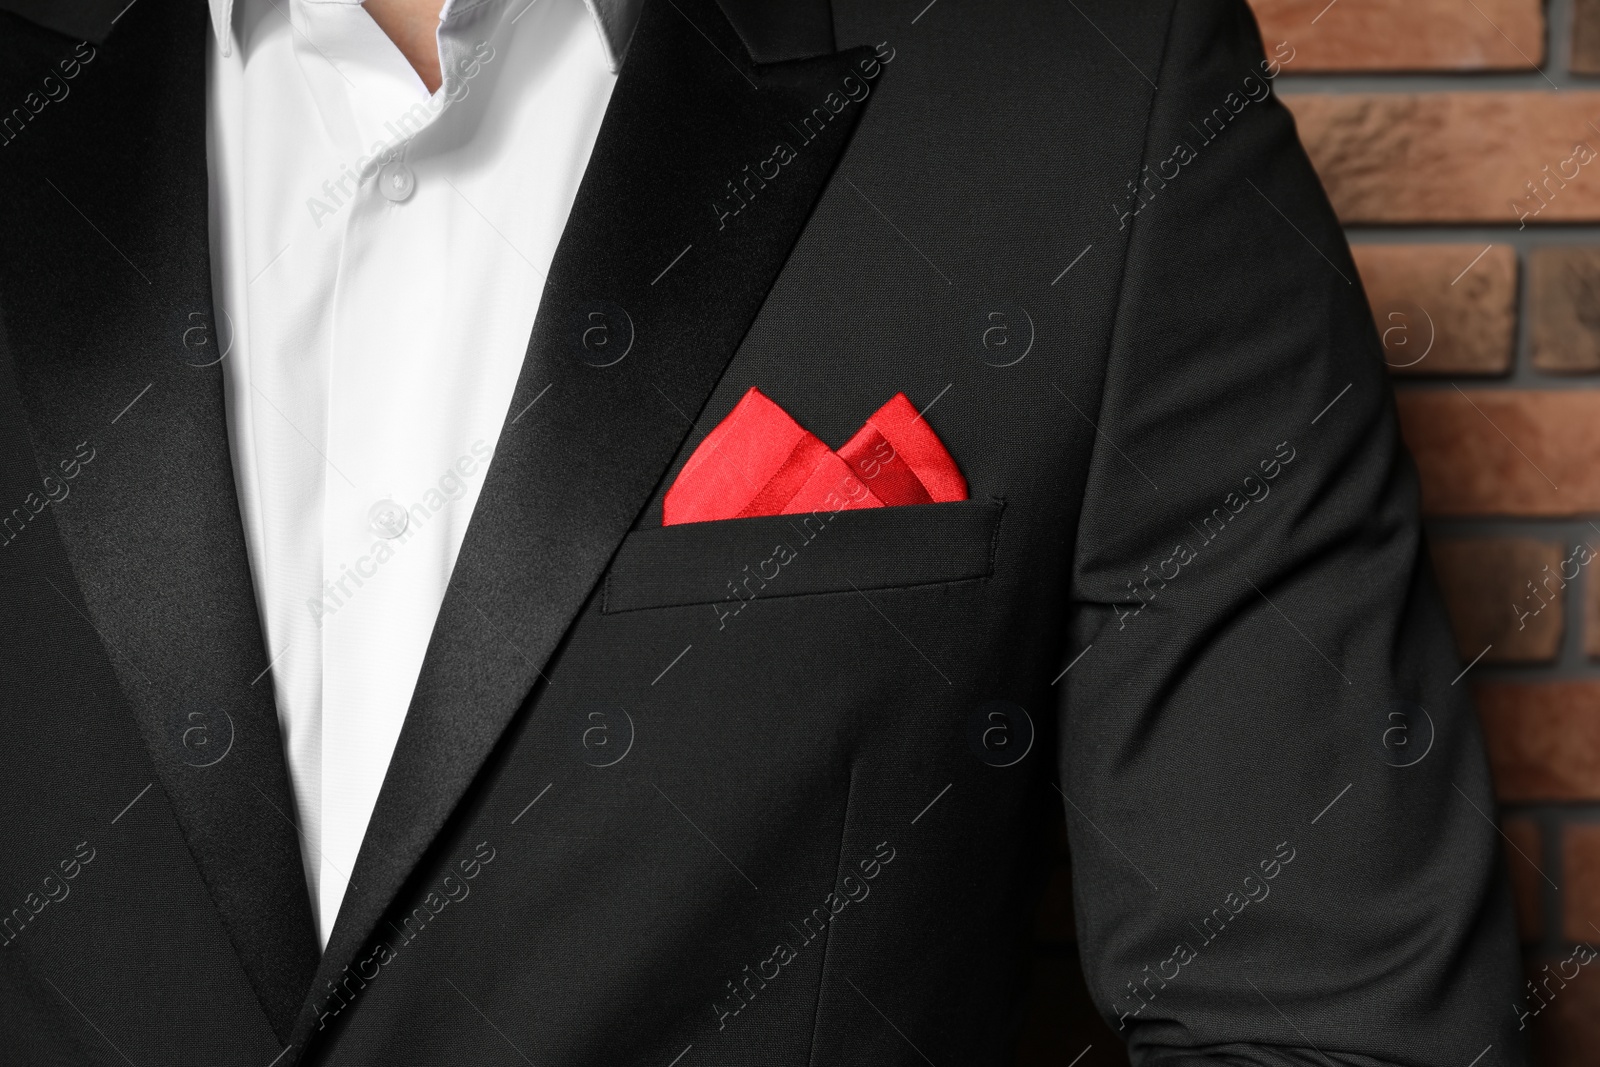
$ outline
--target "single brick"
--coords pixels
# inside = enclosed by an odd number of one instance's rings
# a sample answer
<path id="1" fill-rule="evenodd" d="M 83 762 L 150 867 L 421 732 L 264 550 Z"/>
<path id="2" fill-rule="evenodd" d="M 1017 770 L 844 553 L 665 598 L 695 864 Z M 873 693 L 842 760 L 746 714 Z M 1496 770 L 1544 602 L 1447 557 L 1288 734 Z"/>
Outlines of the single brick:
<path id="1" fill-rule="evenodd" d="M 1295 115 L 1302 140 L 1342 221 L 1372 224 L 1474 222 L 1523 225 L 1561 221 L 1594 221 L 1600 218 L 1600 134 L 1591 122 L 1600 112 L 1600 92 L 1568 90 L 1559 94 L 1533 91 L 1412 93 L 1284 94 L 1283 99 Z"/>
<path id="2" fill-rule="evenodd" d="M 1432 515 L 1493 515 L 1564 516 L 1600 509 L 1600 390 L 1404 389 L 1396 395 L 1403 436 L 1421 472 L 1423 512 Z"/>
<path id="3" fill-rule="evenodd" d="M 1575 73 L 1588 74 L 1600 73 L 1600 0 L 1574 0 L 1574 7 L 1572 31 L 1571 68 Z"/>
<path id="4" fill-rule="evenodd" d="M 1366 244 L 1352 249 L 1383 343 L 1384 357 L 1392 372 L 1399 375 L 1488 375 L 1509 373 L 1515 349 L 1517 266 L 1515 250 L 1501 244 L 1485 250 L 1468 244 L 1392 245 Z"/>
<path id="5" fill-rule="evenodd" d="M 1538 682 L 1481 682 L 1475 689 L 1497 793 L 1503 803 L 1600 800 L 1600 682 L 1587 681 Z"/>
<path id="6" fill-rule="evenodd" d="M 1561 882 L 1564 936 L 1570 940 L 1600 944 L 1600 823 L 1568 822 L 1562 828 L 1563 875 Z"/>
<path id="7" fill-rule="evenodd" d="M 1517 1002 L 1528 1015 L 1526 1020 L 1533 1031 L 1536 1055 L 1530 1062 L 1542 1067 L 1594 1067 L 1600 1043 L 1600 958 L 1588 958 L 1587 949 L 1574 948 L 1558 953 L 1543 953 L 1527 962 L 1525 969 L 1527 979 L 1535 984 L 1536 996 L 1525 985 Z M 1600 944 L 1593 934 L 1587 940 L 1590 946 Z"/>
<path id="8" fill-rule="evenodd" d="M 1543 370 L 1555 372 L 1600 372 L 1600 306 L 1594 298 L 1600 290 L 1600 247 L 1552 246 L 1533 250 L 1529 261 L 1530 319 L 1533 365 Z"/>
<path id="9" fill-rule="evenodd" d="M 1483 662 L 1535 662 L 1552 660 L 1558 655 L 1563 632 L 1563 547 L 1556 543 L 1523 538 L 1476 538 L 1472 539 L 1434 539 L 1430 545 L 1433 561 L 1445 598 L 1462 661 L 1471 661 L 1487 648 Z"/>
<path id="10" fill-rule="evenodd" d="M 1530 818 L 1509 817 L 1502 820 L 1501 828 L 1505 836 L 1506 846 L 1504 852 L 1509 871 L 1521 939 L 1525 942 L 1536 942 L 1542 933 L 1541 903 L 1545 877 L 1540 861 L 1540 830 Z"/>
<path id="11" fill-rule="evenodd" d="M 1451 0 L 1335 0 L 1337 7 L 1325 0 L 1251 0 L 1269 53 L 1279 41 L 1288 41 L 1297 51 L 1291 70 L 1320 71 L 1330 70 L 1525 69 L 1544 60 L 1544 20 L 1540 0 L 1474 0 L 1473 5 Z"/>
<path id="12" fill-rule="evenodd" d="M 1584 642 L 1586 654 L 1592 659 L 1600 659 L 1600 573 L 1584 575 Z M 1600 537 L 1586 538 L 1586 545 L 1593 550 L 1600 550 Z M 1600 551 L 1596 551 L 1597 558 L 1600 558 Z"/>

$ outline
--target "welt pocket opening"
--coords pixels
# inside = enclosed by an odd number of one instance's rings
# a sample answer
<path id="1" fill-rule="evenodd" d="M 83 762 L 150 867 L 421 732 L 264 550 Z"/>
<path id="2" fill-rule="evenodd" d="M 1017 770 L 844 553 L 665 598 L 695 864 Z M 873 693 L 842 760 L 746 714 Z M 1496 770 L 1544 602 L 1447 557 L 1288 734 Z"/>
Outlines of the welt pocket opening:
<path id="1" fill-rule="evenodd" d="M 988 578 L 992 570 L 1004 500 L 988 499 L 820 513 L 733 519 L 639 530 L 624 539 L 608 570 L 600 606 L 604 614 L 668 607 L 715 603 L 734 597 L 785 597 L 947 583 Z"/>

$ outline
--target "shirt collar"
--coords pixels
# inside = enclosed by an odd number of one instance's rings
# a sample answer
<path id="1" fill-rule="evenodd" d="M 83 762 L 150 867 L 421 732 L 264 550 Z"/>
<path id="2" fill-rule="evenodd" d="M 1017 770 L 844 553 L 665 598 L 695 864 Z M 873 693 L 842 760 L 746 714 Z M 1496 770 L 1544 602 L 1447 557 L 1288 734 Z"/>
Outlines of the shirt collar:
<path id="1" fill-rule="evenodd" d="M 619 70 L 637 21 L 642 0 L 583 0 L 592 17 L 613 73 Z M 232 15 L 234 0 L 208 0 L 214 36 L 221 46 L 221 54 L 226 58 L 232 55 Z M 446 0 L 447 9 L 454 5 L 453 0 Z"/>

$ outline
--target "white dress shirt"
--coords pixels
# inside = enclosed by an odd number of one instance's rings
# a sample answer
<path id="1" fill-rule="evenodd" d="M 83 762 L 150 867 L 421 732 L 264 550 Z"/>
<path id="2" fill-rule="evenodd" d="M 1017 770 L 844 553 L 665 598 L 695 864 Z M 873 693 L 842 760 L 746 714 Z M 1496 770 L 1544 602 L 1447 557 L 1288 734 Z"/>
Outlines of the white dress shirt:
<path id="1" fill-rule="evenodd" d="M 444 86 L 431 96 L 406 59 L 355 0 L 211 0 L 216 45 L 207 75 L 214 287 L 233 463 L 319 937 L 326 946 L 405 716 L 440 604 L 510 403 L 548 268 L 587 163 L 637 11 L 633 1 L 586 9 L 579 0 L 446 0 L 437 36 Z"/>

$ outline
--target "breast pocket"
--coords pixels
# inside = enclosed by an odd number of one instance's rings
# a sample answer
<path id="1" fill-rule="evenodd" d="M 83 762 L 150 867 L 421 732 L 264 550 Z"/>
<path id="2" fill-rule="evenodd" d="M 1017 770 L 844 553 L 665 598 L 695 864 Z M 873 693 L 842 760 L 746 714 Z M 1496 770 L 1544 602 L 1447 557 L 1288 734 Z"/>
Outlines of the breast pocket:
<path id="1" fill-rule="evenodd" d="M 601 606 L 606 614 L 647 609 L 713 603 L 727 600 L 812 595 L 979 580 L 990 576 L 1004 504 L 999 500 L 954 502 L 693 523 L 632 532 L 623 542 L 608 573 Z"/>

